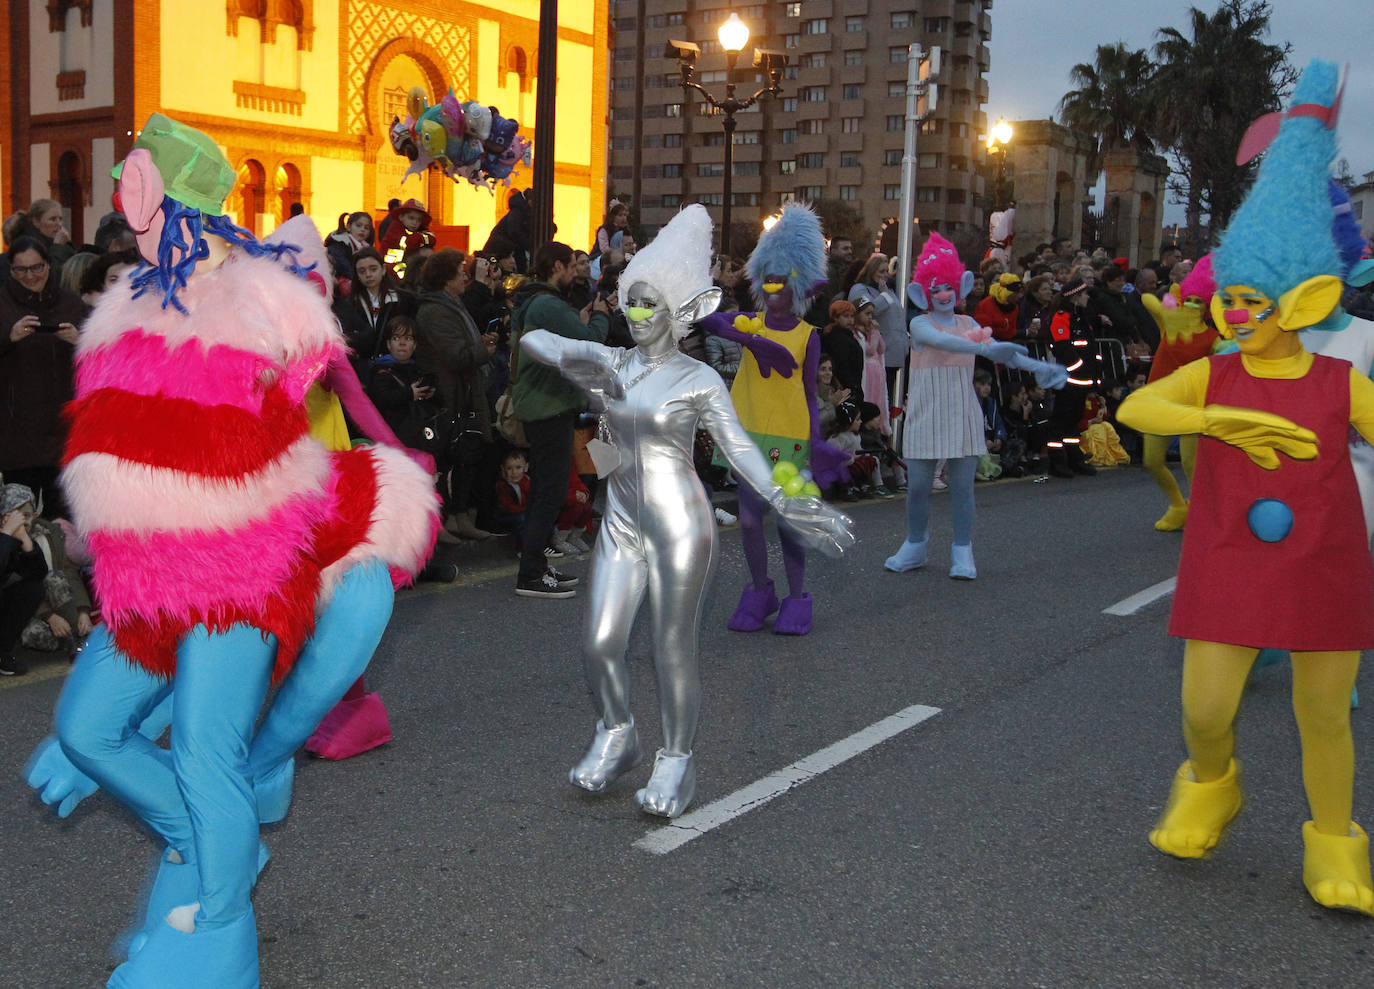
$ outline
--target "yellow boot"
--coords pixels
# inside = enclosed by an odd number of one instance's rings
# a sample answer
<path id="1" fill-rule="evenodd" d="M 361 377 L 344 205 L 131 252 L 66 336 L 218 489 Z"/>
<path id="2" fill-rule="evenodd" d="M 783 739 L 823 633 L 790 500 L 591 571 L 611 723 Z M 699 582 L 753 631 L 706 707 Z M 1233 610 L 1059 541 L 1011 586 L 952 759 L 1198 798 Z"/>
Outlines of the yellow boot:
<path id="1" fill-rule="evenodd" d="M 1349 836 L 1328 835 L 1318 832 L 1312 820 L 1302 825 L 1305 850 L 1303 877 L 1305 886 L 1314 900 L 1322 906 L 1374 916 L 1374 883 L 1371 879 L 1370 844 L 1366 832 L 1352 821 Z"/>
<path id="2" fill-rule="evenodd" d="M 1165 811 L 1149 838 L 1152 845 L 1164 853 L 1187 859 L 1202 858 L 1217 845 L 1226 827 L 1239 811 L 1243 802 L 1238 763 L 1232 758 L 1223 777 L 1215 781 L 1203 783 L 1195 781 L 1190 761 L 1185 761 L 1176 773 Z"/>
<path id="3" fill-rule="evenodd" d="M 1155 528 L 1160 531 L 1174 531 L 1184 528 L 1188 512 L 1188 506 L 1186 502 L 1180 506 L 1171 505 L 1164 514 L 1155 524 Z"/>

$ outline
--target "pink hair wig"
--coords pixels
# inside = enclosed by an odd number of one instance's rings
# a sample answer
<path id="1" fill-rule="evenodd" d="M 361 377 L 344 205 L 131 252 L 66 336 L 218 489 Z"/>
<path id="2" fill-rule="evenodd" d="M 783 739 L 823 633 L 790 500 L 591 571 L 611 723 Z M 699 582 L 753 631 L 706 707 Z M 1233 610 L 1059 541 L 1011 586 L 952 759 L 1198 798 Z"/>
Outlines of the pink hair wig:
<path id="1" fill-rule="evenodd" d="M 932 232 L 926 242 L 916 264 L 913 280 L 929 293 L 936 284 L 946 284 L 958 291 L 965 269 L 957 254 L 953 244 L 936 232 Z"/>

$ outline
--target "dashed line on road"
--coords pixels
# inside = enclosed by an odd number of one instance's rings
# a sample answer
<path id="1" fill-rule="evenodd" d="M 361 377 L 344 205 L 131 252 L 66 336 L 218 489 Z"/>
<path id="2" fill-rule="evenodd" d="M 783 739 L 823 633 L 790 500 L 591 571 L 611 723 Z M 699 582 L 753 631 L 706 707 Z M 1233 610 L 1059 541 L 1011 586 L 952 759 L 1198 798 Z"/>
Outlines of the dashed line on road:
<path id="1" fill-rule="evenodd" d="M 1103 613 L 1118 616 L 1126 616 L 1133 615 L 1160 598 L 1173 594 L 1177 581 L 1177 577 L 1171 577 L 1126 598 L 1104 609 Z"/>
<path id="2" fill-rule="evenodd" d="M 922 705 L 912 705 L 722 798 L 677 818 L 671 823 L 648 833 L 634 843 L 633 847 L 652 854 L 663 855 L 762 805 L 877 745 L 939 714 L 939 708 Z"/>

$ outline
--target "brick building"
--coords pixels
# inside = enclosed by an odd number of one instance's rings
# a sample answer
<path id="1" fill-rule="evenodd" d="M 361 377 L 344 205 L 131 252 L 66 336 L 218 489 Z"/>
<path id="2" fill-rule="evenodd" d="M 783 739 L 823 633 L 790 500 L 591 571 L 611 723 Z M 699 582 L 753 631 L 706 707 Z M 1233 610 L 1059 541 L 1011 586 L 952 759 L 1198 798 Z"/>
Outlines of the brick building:
<path id="1" fill-rule="evenodd" d="M 752 67 L 752 48 L 778 49 L 790 56 L 780 95 L 739 113 L 734 143 L 732 222 L 755 225 L 789 199 L 839 199 L 859 212 L 865 228 L 874 232 L 898 212 L 903 151 L 907 46 L 914 42 L 943 49 L 939 106 L 920 134 L 916 210 L 922 229 L 950 234 L 986 223 L 981 137 L 985 132 L 992 0 L 808 0 L 746 4 L 719 0 L 611 0 L 613 51 L 610 73 L 609 189 L 630 201 L 640 223 L 652 233 L 686 203 L 704 202 L 719 222 L 723 193 L 724 133 L 720 116 L 706 114 L 699 94 L 684 94 L 677 60 L 664 55 L 669 39 L 692 41 L 703 49 L 696 65 L 698 80 L 714 95 L 724 97 L 726 59 L 715 36 L 718 26 L 735 10 L 752 30 L 736 70 L 737 96 L 747 96 L 767 83 Z"/>
<path id="2" fill-rule="evenodd" d="M 393 115 L 404 116 L 409 87 L 421 85 L 435 101 L 452 85 L 460 97 L 495 105 L 537 143 L 534 131 L 539 0 L 0 0 L 0 30 L 10 62 L 0 84 L 0 196 L 7 214 L 43 197 L 61 202 L 75 240 L 90 240 L 99 217 L 110 210 L 111 167 L 126 154 L 149 113 L 158 110 L 206 132 L 220 144 L 241 178 L 225 207 L 236 221 L 264 235 L 286 218 L 291 203 L 300 202 L 323 230 L 332 230 L 341 211 L 382 209 L 392 196 L 425 200 L 446 244 L 480 244 L 505 209 L 507 196 L 445 179 L 436 172 L 401 183 L 407 162 L 391 151 L 386 135 Z M 607 78 L 607 0 L 579 0 L 561 4 L 559 30 L 560 122 L 555 141 L 555 220 L 575 243 L 590 239 L 605 200 L 604 149 L 600 128 L 581 125 L 606 117 L 605 85 L 566 85 L 567 81 Z M 514 187 L 529 186 L 533 169 L 521 168 Z"/>

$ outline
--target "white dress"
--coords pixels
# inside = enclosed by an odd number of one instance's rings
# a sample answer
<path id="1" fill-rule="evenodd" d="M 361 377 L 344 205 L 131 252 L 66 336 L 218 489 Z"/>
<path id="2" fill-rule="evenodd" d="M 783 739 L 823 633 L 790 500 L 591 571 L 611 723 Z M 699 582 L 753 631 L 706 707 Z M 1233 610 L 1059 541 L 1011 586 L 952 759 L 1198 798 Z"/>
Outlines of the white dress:
<path id="1" fill-rule="evenodd" d="M 931 460 L 976 456 L 986 452 L 983 418 L 973 387 L 974 355 L 954 353 L 913 342 L 910 357 L 911 384 L 903 441 L 904 459 Z M 926 328 L 962 337 L 965 330 L 977 330 L 977 324 L 970 316 L 958 315 L 953 329 L 944 329 L 924 314 L 915 318 L 925 321 Z"/>

